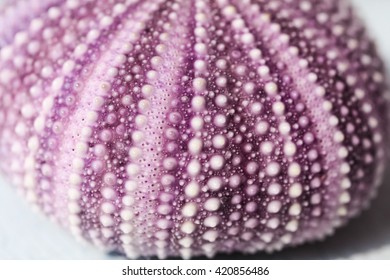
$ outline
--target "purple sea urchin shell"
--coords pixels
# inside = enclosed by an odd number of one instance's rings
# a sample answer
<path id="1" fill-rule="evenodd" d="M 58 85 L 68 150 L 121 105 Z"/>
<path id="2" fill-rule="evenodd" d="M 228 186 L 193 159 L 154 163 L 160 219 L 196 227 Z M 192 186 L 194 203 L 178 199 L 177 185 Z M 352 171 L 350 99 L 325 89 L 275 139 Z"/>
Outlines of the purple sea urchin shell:
<path id="1" fill-rule="evenodd" d="M 54 220 L 70 230 L 74 235 L 106 249 L 118 251 L 132 258 L 157 255 L 161 258 L 179 255 L 185 258 L 203 254 L 210 257 L 218 252 L 272 250 L 324 237 L 361 211 L 367 204 L 380 182 L 385 164 L 385 145 L 388 139 L 388 105 L 382 64 L 362 25 L 344 1 L 290 0 L 257 1 L 243 0 L 132 0 L 122 1 L 52 0 L 32 1 L 20 0 L 13 4 L 4 6 L 0 12 L 0 168 L 26 198 Z"/>

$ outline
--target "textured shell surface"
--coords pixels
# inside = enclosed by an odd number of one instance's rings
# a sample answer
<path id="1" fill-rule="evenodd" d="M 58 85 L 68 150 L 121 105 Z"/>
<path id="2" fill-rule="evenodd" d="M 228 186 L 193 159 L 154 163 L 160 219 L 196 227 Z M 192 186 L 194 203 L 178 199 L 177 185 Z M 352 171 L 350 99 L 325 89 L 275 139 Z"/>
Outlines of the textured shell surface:
<path id="1" fill-rule="evenodd" d="M 213 257 L 215 253 L 273 251 L 326 237 L 366 208 L 381 182 L 387 156 L 389 92 L 386 87 L 384 66 L 364 25 L 346 0 L 109 0 L 18 0 L 4 2 L 0 10 L 0 169 L 21 194 L 37 209 L 68 230 L 78 239 L 85 240 L 105 250 L 118 252 L 131 258 L 156 256 L 162 258 L 178 256 L 186 258 L 202 255 Z"/>

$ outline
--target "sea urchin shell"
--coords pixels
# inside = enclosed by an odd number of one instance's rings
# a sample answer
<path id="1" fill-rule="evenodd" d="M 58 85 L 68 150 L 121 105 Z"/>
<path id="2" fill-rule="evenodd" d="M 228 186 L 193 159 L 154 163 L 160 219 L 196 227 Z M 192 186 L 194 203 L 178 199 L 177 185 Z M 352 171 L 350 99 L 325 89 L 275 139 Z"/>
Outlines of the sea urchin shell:
<path id="1" fill-rule="evenodd" d="M 156 255 L 161 258 L 180 255 L 185 258 L 197 255 L 213 256 L 217 252 L 272 250 L 324 237 L 363 209 L 375 192 L 384 171 L 388 108 L 383 66 L 362 24 L 345 1 L 339 0 L 215 0 L 66 0 L 19 1 L 4 5 L 0 13 L 0 168 L 25 197 L 51 218 L 70 230 L 74 235 L 106 249 L 121 252 L 131 258 Z"/>

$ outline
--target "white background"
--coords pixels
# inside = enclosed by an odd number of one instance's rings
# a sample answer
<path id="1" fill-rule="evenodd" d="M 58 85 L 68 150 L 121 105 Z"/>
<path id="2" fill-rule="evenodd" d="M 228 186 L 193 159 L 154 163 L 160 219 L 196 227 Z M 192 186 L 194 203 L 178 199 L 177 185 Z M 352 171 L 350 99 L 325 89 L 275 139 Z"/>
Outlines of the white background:
<path id="1" fill-rule="evenodd" d="M 66 232 L 40 215 L 33 213 L 28 205 L 16 193 L 10 186 L 0 179 L 0 259 L 107 259 L 120 258 L 116 256 L 110 256 L 90 246 L 78 243 Z M 258 259 L 384 259 L 390 259 L 390 174 L 383 185 L 378 197 L 373 203 L 371 208 L 360 217 L 354 220 L 347 226 L 337 231 L 334 236 L 324 241 L 306 245 L 292 249 L 288 249 L 279 253 L 270 255 L 262 253 L 248 257 Z M 373 37 L 377 39 L 379 47 L 388 65 L 390 65 L 390 0 L 354 0 L 371 31 Z M 242 258 L 240 254 L 228 256 L 216 256 L 220 258 Z"/>

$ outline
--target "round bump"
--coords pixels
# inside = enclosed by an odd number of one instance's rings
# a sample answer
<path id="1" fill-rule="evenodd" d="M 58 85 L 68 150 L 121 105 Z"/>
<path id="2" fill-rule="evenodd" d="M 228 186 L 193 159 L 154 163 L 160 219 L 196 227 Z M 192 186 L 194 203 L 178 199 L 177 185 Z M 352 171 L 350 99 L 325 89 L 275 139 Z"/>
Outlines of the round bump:
<path id="1" fill-rule="evenodd" d="M 266 174 L 271 177 L 277 176 L 279 174 L 280 170 L 280 164 L 277 162 L 270 162 L 266 167 Z"/>
<path id="2" fill-rule="evenodd" d="M 225 159 L 220 155 L 215 155 L 210 158 L 210 167 L 214 170 L 221 170 L 223 167 L 225 163 Z"/>
<path id="3" fill-rule="evenodd" d="M 147 85 L 149 84 L 143 86 L 141 91 L 142 91 L 143 96 L 147 98 L 152 96 L 155 92 L 155 88 L 151 85 Z"/>
<path id="4" fill-rule="evenodd" d="M 206 105 L 206 101 L 204 97 L 202 96 L 195 96 L 192 100 L 192 107 L 196 112 L 200 112 L 204 110 Z"/>
<path id="5" fill-rule="evenodd" d="M 227 120 L 226 116 L 225 116 L 221 114 L 217 114 L 214 119 L 214 124 L 218 127 L 222 128 L 226 126 L 227 122 Z"/>
<path id="6" fill-rule="evenodd" d="M 143 154 L 141 149 L 137 147 L 131 147 L 129 150 L 129 156 L 131 160 L 135 161 L 141 158 Z"/>
<path id="7" fill-rule="evenodd" d="M 137 176 L 140 172 L 141 171 L 139 166 L 136 164 L 131 163 L 133 164 L 128 164 L 126 168 L 126 170 L 127 174 L 131 177 L 133 177 Z"/>
<path id="8" fill-rule="evenodd" d="M 222 188 L 223 184 L 223 182 L 221 178 L 219 177 L 211 177 L 207 182 L 207 186 L 208 186 L 210 190 L 214 191 L 218 191 Z"/>
<path id="9" fill-rule="evenodd" d="M 199 138 L 194 138 L 190 140 L 188 146 L 189 152 L 193 155 L 199 155 L 202 150 L 203 145 L 203 141 Z"/>
<path id="10" fill-rule="evenodd" d="M 128 209 L 125 209 L 120 212 L 120 216 L 123 220 L 124 221 L 130 221 L 134 216 L 133 212 L 132 211 Z"/>
<path id="11" fill-rule="evenodd" d="M 299 183 L 295 183 L 291 185 L 288 192 L 290 197 L 293 198 L 297 198 L 302 195 L 303 190 L 302 185 Z"/>
<path id="12" fill-rule="evenodd" d="M 298 177 L 301 173 L 301 167 L 298 163 L 294 162 L 290 164 L 288 168 L 288 175 L 293 178 Z"/>
<path id="13" fill-rule="evenodd" d="M 204 204 L 204 209 L 211 212 L 217 211 L 220 207 L 221 203 L 219 199 L 217 198 L 210 198 L 206 200 Z"/>
<path id="14" fill-rule="evenodd" d="M 187 167 L 187 171 L 190 176 L 192 177 L 196 177 L 200 173 L 201 169 L 201 165 L 199 161 L 195 159 L 194 159 L 190 161 Z"/>
<path id="15" fill-rule="evenodd" d="M 190 198 L 194 198 L 198 196 L 200 192 L 200 188 L 201 190 L 199 183 L 198 183 L 195 181 L 191 181 L 190 184 L 189 182 L 185 188 L 185 192 L 186 196 Z"/>
<path id="16" fill-rule="evenodd" d="M 215 101 L 216 105 L 222 108 L 225 108 L 227 106 L 228 102 L 228 97 L 227 99 L 226 95 L 221 94 L 219 95 L 215 98 Z"/>
<path id="17" fill-rule="evenodd" d="M 189 218 L 193 217 L 197 214 L 198 208 L 196 203 L 192 202 L 188 202 L 182 207 L 181 212 L 184 217 L 188 217 Z"/>
<path id="18" fill-rule="evenodd" d="M 172 157 L 169 157 L 163 160 L 163 167 L 167 170 L 171 171 L 175 169 L 176 169 L 176 168 L 178 164 L 176 159 Z"/>
<path id="19" fill-rule="evenodd" d="M 278 200 L 274 200 L 270 202 L 267 206 L 267 211 L 270 213 L 274 214 L 279 212 L 282 206 L 281 202 Z"/>
<path id="20" fill-rule="evenodd" d="M 197 116 L 193 118 L 192 118 L 191 122 L 191 126 L 193 130 L 198 131 L 202 130 L 202 129 L 204 125 L 204 121 L 201 117 Z"/>
<path id="21" fill-rule="evenodd" d="M 217 227 L 220 222 L 220 220 L 219 216 L 214 215 L 212 216 L 207 217 L 204 221 L 204 225 L 207 227 L 208 227 L 212 228 Z"/>
<path id="22" fill-rule="evenodd" d="M 278 101 L 274 103 L 273 102 L 272 108 L 273 112 L 277 115 L 279 115 L 279 116 L 284 114 L 285 110 L 285 106 L 282 102 Z M 288 125 L 287 123 L 284 125 Z"/>
<path id="23" fill-rule="evenodd" d="M 209 242 L 215 242 L 219 235 L 217 231 L 215 230 L 209 230 L 205 232 L 202 236 L 203 239 Z"/>
<path id="24" fill-rule="evenodd" d="M 271 183 L 268 187 L 267 192 L 269 195 L 274 196 L 280 194 L 280 193 L 282 189 L 281 185 L 278 183 Z"/>
<path id="25" fill-rule="evenodd" d="M 274 144 L 272 142 L 268 141 L 264 141 L 260 146 L 260 150 L 263 155 L 267 155 L 271 154 L 274 148 Z"/>
<path id="26" fill-rule="evenodd" d="M 268 95 L 272 96 L 276 94 L 278 92 L 278 88 L 276 84 L 273 82 L 269 82 L 265 84 L 265 91 Z"/>
<path id="27" fill-rule="evenodd" d="M 181 228 L 180 228 L 182 232 L 187 234 L 191 234 L 195 231 L 196 227 L 194 223 L 190 221 L 188 221 L 184 222 L 181 226 Z"/>
<path id="28" fill-rule="evenodd" d="M 293 216 L 297 216 L 300 215 L 301 211 L 301 205 L 299 203 L 295 203 L 291 205 L 289 209 L 289 215 Z"/>
<path id="29" fill-rule="evenodd" d="M 226 140 L 225 136 L 221 135 L 215 135 L 212 140 L 212 145 L 213 143 L 214 148 L 219 149 L 223 149 L 225 146 L 227 141 Z"/>
<path id="30" fill-rule="evenodd" d="M 198 92 L 203 92 L 206 88 L 207 83 L 205 79 L 203 78 L 195 78 L 193 82 L 193 86 L 195 91 Z"/>
<path id="31" fill-rule="evenodd" d="M 297 220 L 292 220 L 290 221 L 289 221 L 285 227 L 287 231 L 294 232 L 296 232 L 298 228 L 299 224 Z"/>
<path id="32" fill-rule="evenodd" d="M 255 128 L 255 132 L 259 135 L 263 135 L 268 131 L 269 125 L 266 121 L 260 121 L 256 124 Z"/>

